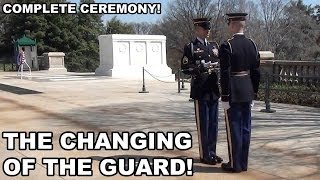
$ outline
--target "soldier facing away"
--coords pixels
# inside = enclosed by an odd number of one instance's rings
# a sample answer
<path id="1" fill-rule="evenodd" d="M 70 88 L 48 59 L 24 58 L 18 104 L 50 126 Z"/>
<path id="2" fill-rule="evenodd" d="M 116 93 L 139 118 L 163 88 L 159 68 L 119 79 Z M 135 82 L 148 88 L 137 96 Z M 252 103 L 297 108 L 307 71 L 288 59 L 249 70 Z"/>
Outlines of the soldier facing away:
<path id="1" fill-rule="evenodd" d="M 249 150 L 251 133 L 251 109 L 253 105 L 253 101 L 257 96 L 260 79 L 260 72 L 259 68 L 260 64 L 260 55 L 255 43 L 244 35 L 244 30 L 247 13 L 228 13 L 228 28 L 231 33 L 233 33 L 233 37 L 227 41 L 221 44 L 219 52 L 221 75 L 221 84 L 222 96 L 221 94 L 222 105 L 225 111 L 227 136 L 228 144 L 229 162 L 221 165 L 223 170 L 231 172 L 236 172 L 247 171 Z"/>
<path id="2" fill-rule="evenodd" d="M 214 42 L 208 42 L 207 38 L 210 32 L 210 18 L 198 18 L 193 20 L 194 21 L 195 33 L 196 39 L 185 46 L 183 56 L 181 60 L 181 68 L 184 73 L 192 76 L 190 97 L 194 100 L 194 104 L 198 136 L 200 160 L 202 163 L 211 164 L 221 163 L 222 159 L 216 155 L 216 147 L 218 132 L 218 100 L 220 97 L 220 93 L 218 85 L 218 79 L 217 72 L 213 71 L 218 62 L 218 44 Z"/>

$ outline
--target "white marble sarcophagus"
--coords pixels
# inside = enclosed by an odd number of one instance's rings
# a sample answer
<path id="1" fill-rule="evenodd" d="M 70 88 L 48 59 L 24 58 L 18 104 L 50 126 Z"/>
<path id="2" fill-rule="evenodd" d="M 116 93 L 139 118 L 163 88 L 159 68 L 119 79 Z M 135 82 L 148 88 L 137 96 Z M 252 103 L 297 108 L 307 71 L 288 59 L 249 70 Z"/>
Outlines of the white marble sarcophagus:
<path id="1" fill-rule="evenodd" d="M 161 80 L 170 81 L 174 81 L 176 76 L 172 73 L 172 69 L 168 67 L 166 60 L 166 37 L 162 35 L 138 35 L 116 34 L 112 34 L 110 35 L 103 35 L 99 36 L 100 62 L 100 66 L 96 69 L 95 74 L 99 76 L 110 76 L 115 78 L 138 79 L 142 79 L 142 68 L 144 67 L 146 71 L 147 71 L 156 77 Z M 152 79 L 152 77 L 145 71 L 145 79 Z"/>

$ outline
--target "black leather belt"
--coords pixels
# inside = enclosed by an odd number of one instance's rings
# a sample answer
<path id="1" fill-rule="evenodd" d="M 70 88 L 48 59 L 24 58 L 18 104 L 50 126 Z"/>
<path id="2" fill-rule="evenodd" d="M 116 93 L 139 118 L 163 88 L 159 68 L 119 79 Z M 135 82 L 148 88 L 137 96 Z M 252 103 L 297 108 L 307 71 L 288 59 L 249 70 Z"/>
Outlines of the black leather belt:
<path id="1" fill-rule="evenodd" d="M 231 72 L 230 75 L 233 76 L 243 76 L 250 75 L 250 71 L 241 71 L 239 72 Z"/>

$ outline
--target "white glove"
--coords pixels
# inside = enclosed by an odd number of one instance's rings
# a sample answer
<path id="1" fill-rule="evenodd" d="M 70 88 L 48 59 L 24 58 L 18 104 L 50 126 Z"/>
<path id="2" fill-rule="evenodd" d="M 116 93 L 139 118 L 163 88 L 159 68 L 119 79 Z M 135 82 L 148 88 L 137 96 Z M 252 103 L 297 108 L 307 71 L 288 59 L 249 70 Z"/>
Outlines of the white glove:
<path id="1" fill-rule="evenodd" d="M 254 106 L 254 101 L 252 101 L 250 105 L 251 105 L 251 108 L 255 107 Z"/>
<path id="2" fill-rule="evenodd" d="M 212 49 L 213 52 L 215 56 L 218 56 L 218 49 Z"/>
<path id="3" fill-rule="evenodd" d="M 210 66 L 211 62 L 210 60 L 207 64 L 205 61 L 206 60 L 201 60 L 201 64 L 204 65 L 202 66 L 206 68 Z"/>
<path id="4" fill-rule="evenodd" d="M 218 64 L 218 62 L 213 62 L 215 63 L 210 63 L 211 66 L 217 66 Z M 210 60 L 210 62 L 211 62 L 211 61 Z"/>
<path id="5" fill-rule="evenodd" d="M 226 110 L 228 110 L 230 107 L 230 105 L 228 101 L 226 102 L 222 101 L 222 107 Z"/>

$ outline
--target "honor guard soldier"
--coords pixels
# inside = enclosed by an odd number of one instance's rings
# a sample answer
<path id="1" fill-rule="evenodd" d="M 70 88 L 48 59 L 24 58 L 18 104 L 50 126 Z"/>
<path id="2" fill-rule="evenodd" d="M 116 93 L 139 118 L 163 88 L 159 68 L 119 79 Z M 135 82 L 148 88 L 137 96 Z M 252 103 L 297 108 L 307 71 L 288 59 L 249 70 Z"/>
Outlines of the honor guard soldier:
<path id="1" fill-rule="evenodd" d="M 218 44 L 213 42 L 213 43 L 208 42 L 206 38 L 208 37 L 210 30 L 210 18 L 198 18 L 193 20 L 194 22 L 196 39 L 184 47 L 184 53 L 181 62 L 181 68 L 184 73 L 192 76 L 190 97 L 194 100 L 196 121 L 198 136 L 200 160 L 202 163 L 211 164 L 221 163 L 222 159 L 216 155 L 216 146 L 218 131 L 218 100 L 220 97 L 217 72 L 215 71 L 215 67 L 218 63 Z"/>
<path id="2" fill-rule="evenodd" d="M 232 13 L 228 14 L 228 28 L 230 32 L 234 34 L 232 38 L 221 44 L 219 52 L 220 63 L 221 87 L 222 93 L 221 97 L 222 105 L 225 111 L 225 115 L 227 134 L 229 159 L 229 163 L 222 163 L 221 167 L 224 171 L 235 172 L 247 171 L 248 163 L 248 157 L 251 132 L 251 109 L 253 105 L 253 101 L 257 96 L 260 79 L 260 73 L 259 69 L 260 63 L 260 56 L 257 47 L 253 41 L 245 36 L 244 33 L 245 22 L 247 14 L 245 13 Z"/>

